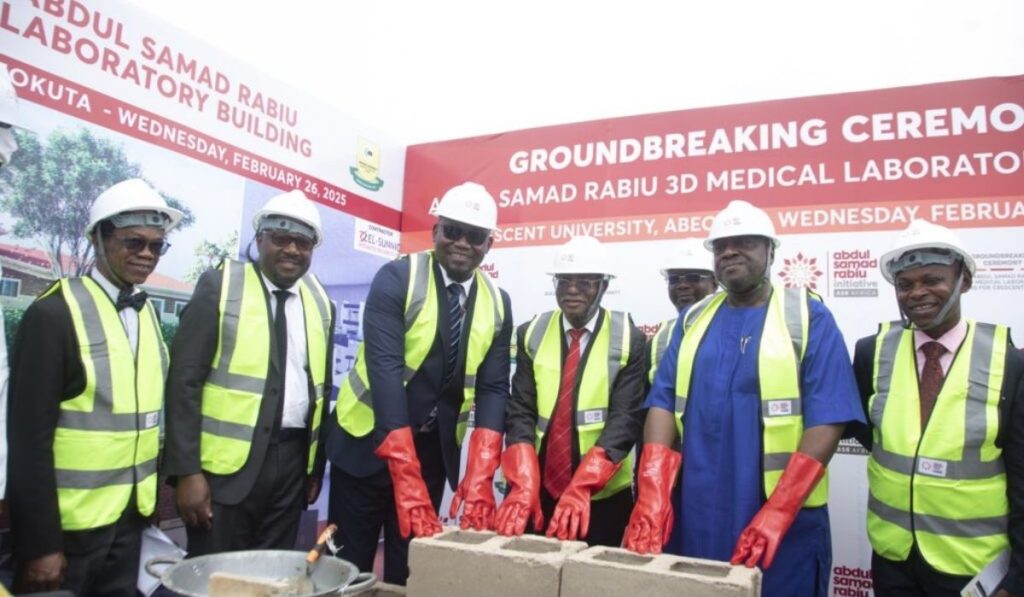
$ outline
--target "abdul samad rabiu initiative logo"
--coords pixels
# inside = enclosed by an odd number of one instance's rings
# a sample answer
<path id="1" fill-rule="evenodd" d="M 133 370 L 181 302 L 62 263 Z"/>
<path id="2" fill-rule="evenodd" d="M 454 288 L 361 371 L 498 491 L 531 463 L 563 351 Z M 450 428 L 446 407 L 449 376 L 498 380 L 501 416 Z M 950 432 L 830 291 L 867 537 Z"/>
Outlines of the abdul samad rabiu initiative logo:
<path id="1" fill-rule="evenodd" d="M 817 290 L 817 281 L 825 273 L 819 268 L 817 258 L 813 257 L 804 257 L 802 252 L 797 254 L 794 258 L 783 258 L 783 267 L 779 274 L 783 281 L 786 287 L 793 288 L 805 287 L 813 290 Z"/>

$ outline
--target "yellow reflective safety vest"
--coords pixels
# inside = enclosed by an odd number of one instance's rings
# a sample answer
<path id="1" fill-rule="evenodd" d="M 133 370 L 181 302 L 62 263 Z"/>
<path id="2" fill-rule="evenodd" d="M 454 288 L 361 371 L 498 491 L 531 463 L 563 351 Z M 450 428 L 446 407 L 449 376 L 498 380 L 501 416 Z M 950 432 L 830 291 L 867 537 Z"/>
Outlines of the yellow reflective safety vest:
<path id="1" fill-rule="evenodd" d="M 888 560 L 906 561 L 914 542 L 929 565 L 948 575 L 974 576 L 1008 546 L 1007 528 L 1009 508 L 1002 450 L 994 444 L 999 431 L 999 403 L 1002 390 L 1009 333 L 1007 327 L 967 321 L 968 332 L 947 373 L 926 428 L 921 432 L 919 387 L 913 330 L 904 330 L 899 322 L 883 323 L 875 340 L 873 393 L 869 400 L 869 414 L 873 427 L 873 447 L 868 462 L 869 497 L 868 532 L 873 549 Z"/>
<path id="2" fill-rule="evenodd" d="M 200 448 L 202 468 L 208 472 L 221 475 L 232 474 L 241 469 L 247 461 L 260 410 L 270 363 L 272 325 L 262 280 L 256 264 L 229 260 L 221 264 L 222 282 L 219 303 L 219 328 L 218 345 L 213 358 L 212 367 L 202 391 L 202 422 Z M 304 316 L 307 351 L 307 364 L 314 388 L 313 405 L 311 413 L 307 474 L 312 472 L 317 448 L 324 396 L 327 389 L 327 360 L 328 344 L 332 339 L 330 301 L 316 277 L 308 273 L 297 282 Z"/>
<path id="3" fill-rule="evenodd" d="M 821 300 L 818 296 L 804 288 L 788 288 L 773 283 L 773 291 L 769 301 L 758 354 L 758 374 L 761 398 L 763 487 L 766 496 L 771 496 L 792 455 L 798 448 L 803 432 L 800 368 L 806 349 L 809 324 L 808 299 Z M 675 409 L 677 430 L 682 443 L 684 414 L 691 387 L 693 368 L 699 346 L 717 311 L 728 297 L 727 293 L 723 292 L 707 297 L 690 308 L 684 316 L 684 333 L 678 356 Z M 828 497 L 828 472 L 806 500 L 805 507 L 824 506 Z"/>
<path id="4" fill-rule="evenodd" d="M 653 385 L 657 369 L 667 348 L 674 328 L 678 319 L 671 319 L 661 323 L 656 333 L 651 339 L 649 350 L 650 367 L 648 371 L 648 383 Z"/>
<path id="5" fill-rule="evenodd" d="M 40 296 L 60 292 L 69 309 L 85 378 L 85 387 L 79 395 L 61 402 L 53 442 L 55 474 L 62 529 L 66 531 L 88 530 L 115 523 L 123 513 L 134 490 L 137 510 L 145 517 L 152 513 L 156 504 L 160 414 L 168 364 L 168 353 L 160 331 L 159 318 L 150 302 L 139 313 L 138 346 L 135 354 L 114 304 L 104 289 L 90 277 L 61 279 Z"/>
<path id="6" fill-rule="evenodd" d="M 581 362 L 578 370 L 574 409 L 579 451 L 582 456 L 595 445 L 604 429 L 608 415 L 611 390 L 618 374 L 628 361 L 630 354 L 630 320 L 626 313 L 601 309 L 602 321 L 597 333 L 590 338 L 587 359 Z M 562 375 L 562 348 L 561 309 L 537 315 L 528 325 L 525 336 L 527 345 L 525 349 L 532 359 L 537 396 L 537 422 L 535 448 L 539 451 L 558 397 Z M 596 500 L 608 497 L 631 485 L 633 465 L 633 457 L 631 453 L 623 461 L 619 469 L 602 490 L 591 498 Z"/>
<path id="7" fill-rule="evenodd" d="M 440 316 L 435 282 L 433 250 L 404 256 L 409 262 L 409 282 L 407 287 L 404 314 L 405 323 L 403 384 L 407 385 L 423 363 L 438 333 L 447 334 L 447 330 L 439 330 Z M 484 273 L 478 269 L 474 272 L 476 293 L 472 309 L 466 312 L 470 319 L 463 323 L 463 334 L 468 325 L 469 332 L 464 371 L 464 395 L 456 428 L 456 442 L 460 446 L 465 435 L 474 403 L 476 388 L 476 374 L 495 338 L 502 329 L 506 315 L 499 290 Z M 352 436 L 364 437 L 374 429 L 373 399 L 364 356 L 364 346 L 359 344 L 355 364 L 339 387 L 336 412 L 339 425 Z"/>

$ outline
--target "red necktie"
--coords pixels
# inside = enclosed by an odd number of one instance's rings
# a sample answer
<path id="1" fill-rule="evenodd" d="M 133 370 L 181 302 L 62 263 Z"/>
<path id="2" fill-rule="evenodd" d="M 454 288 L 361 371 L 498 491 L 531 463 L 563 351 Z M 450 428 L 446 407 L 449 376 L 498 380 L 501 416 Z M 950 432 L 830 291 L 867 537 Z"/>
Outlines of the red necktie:
<path id="1" fill-rule="evenodd" d="M 557 498 L 564 492 L 571 480 L 573 471 L 572 456 L 572 425 L 573 397 L 577 371 L 580 358 L 580 340 L 585 329 L 570 329 L 569 333 L 571 337 L 569 348 L 562 369 L 562 375 L 558 399 L 549 425 L 543 481 L 545 488 L 552 497 Z"/>
<path id="2" fill-rule="evenodd" d="M 921 374 L 919 387 L 921 428 L 924 429 L 932 411 L 944 379 L 944 374 L 940 362 L 940 357 L 946 352 L 946 348 L 940 343 L 935 341 L 928 341 L 920 347 L 925 356 L 925 361 Z"/>

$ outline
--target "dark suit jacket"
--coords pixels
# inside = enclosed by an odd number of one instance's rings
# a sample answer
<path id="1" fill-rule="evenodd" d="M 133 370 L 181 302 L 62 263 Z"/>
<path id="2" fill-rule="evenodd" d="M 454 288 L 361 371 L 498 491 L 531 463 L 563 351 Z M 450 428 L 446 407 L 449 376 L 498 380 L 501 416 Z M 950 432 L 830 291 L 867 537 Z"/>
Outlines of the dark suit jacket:
<path id="1" fill-rule="evenodd" d="M 364 354 L 373 401 L 375 424 L 374 432 L 362 438 L 353 437 L 341 428 L 333 411 L 329 416 L 328 459 L 352 476 L 366 477 L 382 471 L 386 464 L 372 452 L 390 431 L 410 425 L 414 432 L 427 422 L 436 407 L 441 451 L 449 484 L 454 488 L 459 478 L 460 451 L 455 438 L 456 423 L 463 398 L 466 338 L 471 326 L 477 287 L 475 282 L 467 299 L 462 342 L 455 373 L 446 386 L 448 312 L 447 299 L 439 264 L 434 263 L 435 292 L 440 306 L 438 332 L 424 361 L 405 387 L 402 383 L 404 367 L 405 301 L 409 278 L 409 259 L 399 259 L 384 265 L 375 276 L 368 294 L 363 318 Z M 502 432 L 510 375 L 509 354 L 512 329 L 512 314 L 509 294 L 500 290 L 505 312 L 505 321 L 477 372 L 475 404 L 475 425 Z"/>
<path id="2" fill-rule="evenodd" d="M 201 472 L 200 455 L 201 406 L 202 389 L 211 370 L 219 338 L 219 300 L 223 277 L 223 270 L 209 270 L 201 276 L 189 304 L 181 313 L 179 327 L 171 349 L 171 359 L 165 396 L 166 432 L 163 462 L 163 472 L 172 478 Z M 271 359 L 257 423 L 248 458 L 243 468 L 231 475 L 205 474 L 211 486 L 212 501 L 228 505 L 238 504 L 249 494 L 261 467 L 272 436 L 278 409 L 278 401 L 283 398 L 282 379 L 275 336 L 271 329 Z M 329 396 L 333 366 L 333 335 L 328 340 L 326 369 L 328 373 L 325 392 Z M 321 441 L 312 476 L 322 477 L 324 468 L 323 445 Z M 272 321 L 268 290 L 263 287 L 268 313 L 268 321 Z M 331 303 L 331 331 L 335 327 L 336 311 Z M 306 422 L 313 420 L 311 411 Z M 290 326 L 302 323 L 289 321 Z M 310 408 L 314 398 L 310 393 Z"/>
<path id="3" fill-rule="evenodd" d="M 58 504 L 53 451 L 54 434 L 59 416 L 60 403 L 81 393 L 85 384 L 84 371 L 68 305 L 58 291 L 35 302 L 24 312 L 11 353 L 8 421 L 9 459 L 8 499 L 16 558 L 24 560 L 63 550 L 62 528 Z"/>
<path id="4" fill-rule="evenodd" d="M 996 444 L 1002 448 L 1008 486 L 1007 491 L 1010 508 L 1008 531 L 1012 554 L 1009 574 L 1004 588 L 1016 595 L 1024 595 L 1024 354 L 1015 349 L 1010 341 L 1007 347 L 1005 374 L 1000 403 L 1000 424 Z M 866 425 L 854 424 L 853 435 L 869 452 L 872 447 L 872 425 L 869 418 L 868 401 L 873 391 L 875 341 L 877 336 L 873 335 L 857 340 L 854 356 L 854 370 L 865 413 Z"/>
<path id="5" fill-rule="evenodd" d="M 642 406 L 645 395 L 645 335 L 629 320 L 630 352 L 627 363 L 620 371 L 612 384 L 608 405 L 608 419 L 596 444 L 604 449 L 612 461 L 618 463 L 628 454 L 642 433 Z M 534 443 L 536 438 L 537 408 L 537 392 L 532 359 L 523 348 L 526 344 L 526 332 L 529 322 L 518 327 L 517 367 L 512 384 L 512 390 L 506 414 L 506 445 L 523 442 Z M 573 465 L 577 467 L 581 459 L 576 428 L 573 424 Z M 581 371 L 588 361 L 593 342 L 589 342 L 581 357 L 579 366 Z M 600 332 L 606 310 L 602 308 L 599 313 L 594 335 Z M 560 322 L 563 361 L 568 351 L 564 331 Z M 546 434 L 539 452 L 542 469 L 546 450 Z M 575 414 L 576 405 L 574 400 L 573 410 Z"/>

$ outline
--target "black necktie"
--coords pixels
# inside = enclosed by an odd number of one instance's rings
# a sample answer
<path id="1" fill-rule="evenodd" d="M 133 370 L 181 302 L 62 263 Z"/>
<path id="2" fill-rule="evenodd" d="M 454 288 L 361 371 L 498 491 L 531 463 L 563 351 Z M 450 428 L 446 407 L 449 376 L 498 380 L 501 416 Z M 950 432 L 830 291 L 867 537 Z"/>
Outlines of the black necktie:
<path id="1" fill-rule="evenodd" d="M 464 311 L 461 302 L 464 290 L 463 285 L 452 282 L 447 288 L 449 308 L 449 322 L 450 326 L 449 345 L 449 349 L 447 357 L 447 368 L 446 381 L 450 379 L 454 373 L 456 367 L 462 333 L 462 327 Z"/>
<path id="2" fill-rule="evenodd" d="M 287 319 L 285 311 L 286 302 L 292 293 L 286 290 L 275 290 L 276 304 L 274 322 L 275 341 L 278 349 L 279 379 L 280 394 L 278 398 L 278 402 L 275 429 L 280 429 L 283 413 L 287 359 Z"/>
<path id="3" fill-rule="evenodd" d="M 132 294 L 132 287 L 127 287 L 120 290 L 115 305 L 116 310 L 119 311 L 130 307 L 137 311 L 141 311 L 145 304 L 149 295 L 144 291 Z"/>

